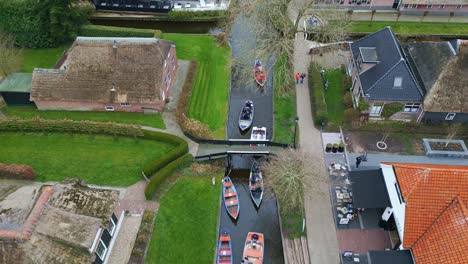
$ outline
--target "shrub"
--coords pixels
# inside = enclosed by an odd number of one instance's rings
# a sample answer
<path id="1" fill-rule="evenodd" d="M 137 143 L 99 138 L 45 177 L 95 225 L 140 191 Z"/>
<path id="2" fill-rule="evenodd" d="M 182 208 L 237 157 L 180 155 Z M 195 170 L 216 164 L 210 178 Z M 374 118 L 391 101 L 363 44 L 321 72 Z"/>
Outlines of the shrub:
<path id="1" fill-rule="evenodd" d="M 369 111 L 370 106 L 368 102 L 366 101 L 361 97 L 359 100 L 359 104 L 358 109 L 361 111 Z"/>
<path id="2" fill-rule="evenodd" d="M 319 112 L 321 113 L 317 113 L 314 120 L 315 120 L 315 124 L 317 127 L 321 126 L 325 126 L 327 124 L 328 120 L 328 114 L 325 112 Z"/>
<path id="3" fill-rule="evenodd" d="M 317 65 L 314 64 L 309 67 L 309 82 L 310 94 L 312 106 L 312 112 L 314 117 L 314 121 L 316 126 L 320 126 L 327 123 L 328 119 L 327 109 L 325 101 L 323 82 L 320 73 L 319 69 Z"/>
<path id="4" fill-rule="evenodd" d="M 347 108 L 352 108 L 353 106 L 353 104 L 352 95 L 350 91 L 347 91 L 343 96 L 343 105 Z"/>
<path id="5" fill-rule="evenodd" d="M 203 18 L 207 19 L 214 18 L 224 18 L 226 15 L 226 11 L 222 10 L 216 10 L 196 11 L 179 11 L 171 10 L 168 15 L 169 18 L 174 19 L 194 19 Z"/>
<path id="6" fill-rule="evenodd" d="M 31 166 L 24 165 L 20 164 L 6 164 L 0 163 L 0 179 L 4 179 L 25 180 L 31 180 L 31 181 L 35 179 L 36 174 Z"/>
<path id="7" fill-rule="evenodd" d="M 403 107 L 403 104 L 399 103 L 388 103 L 390 104 L 385 104 L 383 109 L 381 115 L 382 116 L 387 119 L 391 117 L 392 115 L 401 111 L 402 111 Z"/>
<path id="8" fill-rule="evenodd" d="M 152 199 L 157 189 L 166 178 L 176 170 L 183 168 L 187 166 L 192 162 L 193 158 L 191 154 L 186 154 L 182 156 L 168 164 L 163 168 L 157 172 L 152 176 L 150 181 L 147 185 L 145 189 L 145 196 L 147 200 Z"/>
<path id="9" fill-rule="evenodd" d="M 161 30 L 143 29 L 130 28 L 118 27 L 104 26 L 96 25 L 83 25 L 80 30 L 80 36 L 93 37 L 132 37 L 161 38 L 162 34 Z"/>

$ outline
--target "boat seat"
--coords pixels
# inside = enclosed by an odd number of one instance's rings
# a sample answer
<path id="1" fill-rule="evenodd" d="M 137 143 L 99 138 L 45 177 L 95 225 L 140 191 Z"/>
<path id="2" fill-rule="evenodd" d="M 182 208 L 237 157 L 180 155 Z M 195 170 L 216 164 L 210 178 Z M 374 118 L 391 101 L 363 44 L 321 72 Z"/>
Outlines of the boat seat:
<path id="1" fill-rule="evenodd" d="M 237 196 L 237 193 L 233 192 L 228 192 L 230 193 L 225 193 L 224 197 L 229 198 L 230 197 Z"/>
<path id="2" fill-rule="evenodd" d="M 245 250 L 245 254 L 244 255 L 248 257 L 251 257 L 258 258 L 262 257 L 263 254 L 262 253 L 260 247 L 257 247 L 257 249 L 253 249 L 249 248 L 250 249 Z"/>
<path id="3" fill-rule="evenodd" d="M 232 182 L 225 182 L 223 183 L 224 187 L 228 187 L 232 186 Z"/>
<path id="4" fill-rule="evenodd" d="M 220 239 L 220 241 L 224 242 L 229 241 L 230 241 L 230 238 L 227 236 L 221 236 Z"/>
<path id="5" fill-rule="evenodd" d="M 227 249 L 220 249 L 218 253 L 219 253 L 220 256 L 231 256 L 232 254 L 231 250 Z"/>
<path id="6" fill-rule="evenodd" d="M 229 206 L 233 206 L 238 204 L 238 200 L 236 199 L 232 199 L 234 200 L 226 201 L 227 206 L 228 205 Z"/>

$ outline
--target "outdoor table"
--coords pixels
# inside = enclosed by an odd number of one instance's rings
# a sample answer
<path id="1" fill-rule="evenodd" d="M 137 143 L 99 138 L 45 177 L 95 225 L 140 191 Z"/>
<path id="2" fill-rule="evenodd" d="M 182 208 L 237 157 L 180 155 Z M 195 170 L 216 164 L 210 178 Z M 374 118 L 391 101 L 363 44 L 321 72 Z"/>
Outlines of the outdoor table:
<path id="1" fill-rule="evenodd" d="M 343 193 L 343 198 L 347 199 L 351 198 L 350 197 L 349 193 Z"/>
<path id="2" fill-rule="evenodd" d="M 347 208 L 346 207 L 342 207 L 344 208 L 341 208 L 341 212 L 343 212 L 345 214 L 349 212 Z"/>
<path id="3" fill-rule="evenodd" d="M 337 199 L 343 199 L 343 194 L 341 193 L 337 193 L 337 195 L 336 193 Z"/>

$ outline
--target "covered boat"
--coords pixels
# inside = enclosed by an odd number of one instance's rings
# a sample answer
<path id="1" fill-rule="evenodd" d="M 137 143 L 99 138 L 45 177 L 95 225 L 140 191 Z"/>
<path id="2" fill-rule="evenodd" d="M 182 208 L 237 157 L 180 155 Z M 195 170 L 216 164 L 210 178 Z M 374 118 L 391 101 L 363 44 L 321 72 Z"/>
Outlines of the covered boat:
<path id="1" fill-rule="evenodd" d="M 247 236 L 244 248 L 242 263 L 257 264 L 262 264 L 263 262 L 264 248 L 264 237 L 262 233 L 253 232 L 249 232 Z"/>
<path id="2" fill-rule="evenodd" d="M 263 87 L 264 87 L 266 81 L 266 77 L 264 68 L 259 60 L 256 60 L 255 63 L 253 73 L 254 71 L 254 74 L 255 80 L 258 86 Z"/>
<path id="3" fill-rule="evenodd" d="M 240 209 L 237 191 L 229 176 L 225 176 L 223 180 L 223 199 L 225 207 L 228 213 L 233 219 L 237 220 L 239 213 Z"/>
<path id="4" fill-rule="evenodd" d="M 241 131 L 245 131 L 246 130 L 252 125 L 254 114 L 254 106 L 253 101 L 249 100 L 246 100 L 244 104 L 242 109 L 240 113 L 239 120 L 239 127 Z"/>
<path id="5" fill-rule="evenodd" d="M 249 185 L 250 195 L 257 208 L 259 207 L 263 197 L 264 188 L 263 184 L 263 180 L 262 173 L 260 169 L 260 167 L 257 162 L 254 162 L 251 168 L 249 179 Z"/>
<path id="6" fill-rule="evenodd" d="M 251 135 L 251 140 L 258 141 L 267 140 L 266 135 L 266 127 L 253 127 Z"/>
<path id="7" fill-rule="evenodd" d="M 217 257 L 217 264 L 232 264 L 233 262 L 232 249 L 232 243 L 230 234 L 228 229 L 224 228 L 221 231 L 219 238 L 218 244 Z"/>

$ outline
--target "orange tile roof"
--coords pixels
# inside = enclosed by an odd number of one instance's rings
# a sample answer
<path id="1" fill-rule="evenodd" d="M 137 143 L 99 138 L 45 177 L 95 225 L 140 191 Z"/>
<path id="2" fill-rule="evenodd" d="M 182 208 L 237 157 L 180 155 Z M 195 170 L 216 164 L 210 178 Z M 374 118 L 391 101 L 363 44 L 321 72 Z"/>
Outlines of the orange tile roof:
<path id="1" fill-rule="evenodd" d="M 457 198 L 442 213 L 426 232 L 415 244 L 412 248 L 413 255 L 416 263 L 430 264 L 449 263 L 468 263 L 468 211 L 465 204 Z"/>
<path id="2" fill-rule="evenodd" d="M 392 165 L 394 169 L 405 204 L 406 202 L 403 244 L 403 248 L 412 248 L 418 240 L 423 240 L 423 236 L 428 236 L 428 230 L 441 215 L 451 204 L 456 197 L 464 204 L 468 202 L 468 166 L 460 166 L 421 164 L 395 163 L 389 163 L 385 162 L 384 164 Z M 449 252 L 453 250 L 448 243 L 447 246 L 443 251 Z M 458 239 L 456 233 L 452 233 L 452 237 L 455 241 Z M 446 221 L 438 224 L 444 223 L 450 224 Z M 439 262 L 442 263 L 451 263 L 449 262 Z"/>

